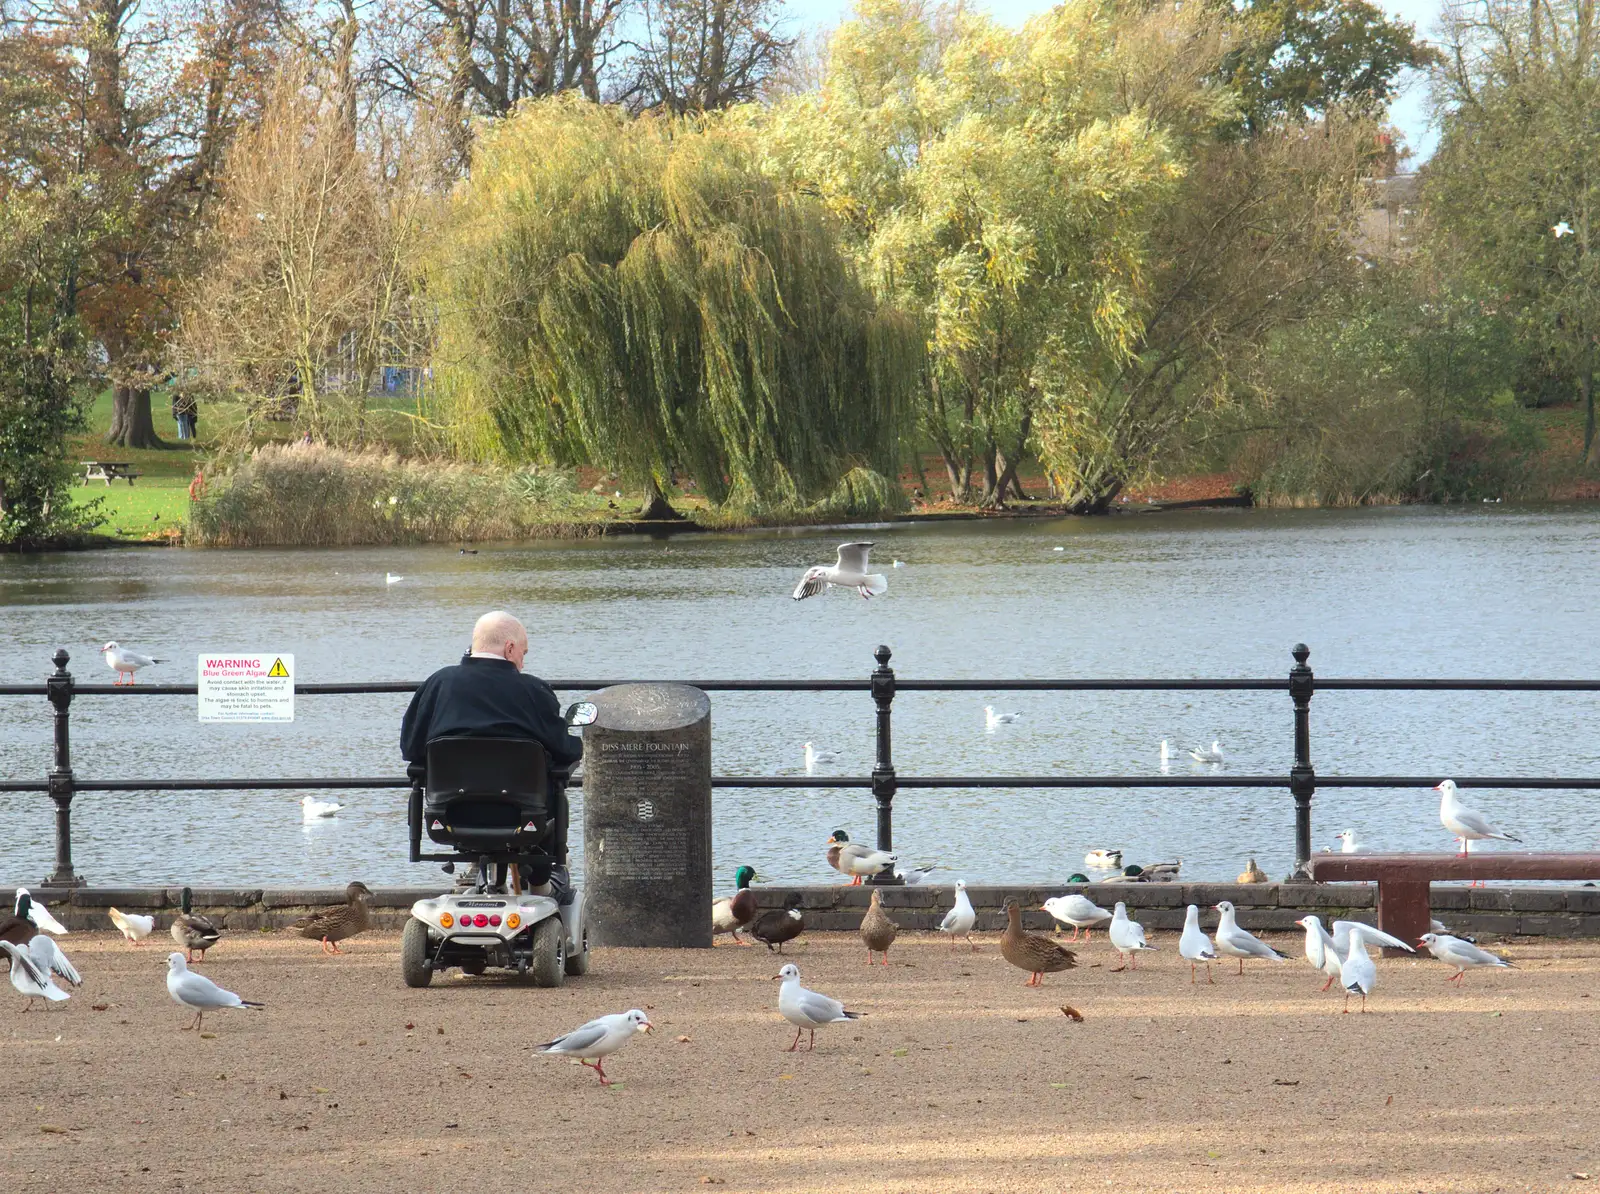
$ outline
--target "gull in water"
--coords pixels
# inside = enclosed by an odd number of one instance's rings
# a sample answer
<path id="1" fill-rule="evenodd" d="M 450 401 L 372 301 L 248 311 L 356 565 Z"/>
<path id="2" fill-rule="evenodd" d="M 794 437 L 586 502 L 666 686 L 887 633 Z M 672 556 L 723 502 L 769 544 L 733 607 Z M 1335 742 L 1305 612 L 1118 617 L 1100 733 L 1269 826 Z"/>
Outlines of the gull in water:
<path id="1" fill-rule="evenodd" d="M 345 806 L 335 802 L 319 800 L 308 794 L 302 798 L 303 821 L 312 822 L 318 819 L 332 817 Z"/>
<path id="2" fill-rule="evenodd" d="M 856 542 L 839 545 L 836 561 L 832 567 L 818 566 L 808 569 L 793 592 L 793 599 L 798 600 L 822 594 L 829 586 L 854 589 L 865 599 L 883 594 L 888 587 L 886 578 L 881 574 L 868 573 L 870 549 L 875 545 L 870 542 Z"/>
<path id="3" fill-rule="evenodd" d="M 898 559 L 892 559 L 892 568 L 899 569 L 906 566 L 904 562 Z"/>
<path id="4" fill-rule="evenodd" d="M 791 963 L 784 966 L 774 978 L 781 981 L 779 997 L 779 1012 L 797 1029 L 795 1039 L 786 1051 L 797 1051 L 801 1033 L 809 1030 L 809 1051 L 814 1051 L 815 1028 L 823 1025 L 861 1018 L 861 1014 L 846 1010 L 841 1002 L 800 986 L 800 970 Z"/>
<path id="5" fill-rule="evenodd" d="M 196 1010 L 195 1022 L 184 1027 L 185 1031 L 199 1028 L 205 1011 L 237 1008 L 257 1011 L 265 1009 L 262 1003 L 244 1000 L 237 995 L 222 988 L 204 976 L 190 971 L 182 953 L 171 952 L 168 959 L 167 989 L 173 1000 L 183 1006 Z"/>
<path id="6" fill-rule="evenodd" d="M 1223 900 L 1214 907 L 1222 916 L 1214 937 L 1216 952 L 1222 955 L 1239 958 L 1239 975 L 1243 974 L 1243 960 L 1248 957 L 1280 961 L 1286 960 L 1286 956 L 1237 925 L 1235 907 L 1231 901 Z"/>
<path id="7" fill-rule="evenodd" d="M 118 677 L 113 686 L 120 686 L 125 682 L 130 685 L 134 683 L 134 674 L 139 670 L 152 665 L 167 662 L 164 658 L 152 657 L 125 650 L 115 641 L 109 641 L 100 651 L 105 655 L 107 666 L 118 673 Z"/>
<path id="8" fill-rule="evenodd" d="M 999 725 L 1015 723 L 1021 715 L 1016 712 L 1004 712 L 995 710 L 993 706 L 985 706 L 986 728 L 992 731 Z"/>
<path id="9" fill-rule="evenodd" d="M 952 950 L 956 946 L 955 938 L 958 934 L 964 937 L 975 952 L 978 947 L 971 942 L 970 935 L 976 920 L 975 910 L 967 894 L 965 881 L 959 879 L 955 882 L 954 905 L 939 924 L 939 931 L 951 935 Z"/>
<path id="10" fill-rule="evenodd" d="M 1175 752 L 1173 751 L 1168 740 L 1162 739 L 1160 745 L 1160 763 L 1163 774 L 1169 769 L 1171 760 Z"/>
<path id="11" fill-rule="evenodd" d="M 1340 983 L 1346 991 L 1343 1013 L 1348 1013 L 1348 1000 L 1350 995 L 1359 994 L 1362 999 L 1361 1011 L 1365 1014 L 1367 997 L 1375 987 L 1377 974 L 1376 967 L 1366 948 L 1366 934 L 1371 931 L 1366 925 L 1353 925 L 1350 935 L 1349 949 L 1340 969 Z"/>
<path id="12" fill-rule="evenodd" d="M 807 741 L 804 746 L 805 769 L 808 774 L 814 771 L 818 765 L 835 763 L 837 756 L 830 752 L 820 752 L 816 750 L 813 742 Z"/>
<path id="13" fill-rule="evenodd" d="M 1142 925 L 1128 918 L 1125 902 L 1118 901 L 1115 906 L 1113 918 L 1109 930 L 1110 940 L 1124 960 L 1123 966 L 1112 968 L 1112 972 L 1118 972 L 1126 968 L 1136 970 L 1136 952 L 1156 949 L 1147 943 Z"/>
<path id="14" fill-rule="evenodd" d="M 1195 964 L 1203 962 L 1207 966 L 1208 983 L 1214 983 L 1210 965 L 1218 958 L 1211 941 L 1199 927 L 1199 911 L 1197 905 L 1189 904 L 1186 908 L 1185 924 L 1179 943 L 1180 956 L 1191 962 L 1191 984 L 1196 982 Z"/>
<path id="15" fill-rule="evenodd" d="M 137 946 L 141 940 L 152 932 L 155 924 L 155 916 L 124 913 L 112 906 L 107 912 L 114 925 L 131 944 Z"/>
<path id="16" fill-rule="evenodd" d="M 406 579 L 402 576 L 386 572 L 386 584 L 392 586 Z"/>
<path id="17" fill-rule="evenodd" d="M 1085 943 L 1092 939 L 1092 927 L 1112 918 L 1113 914 L 1098 906 L 1091 900 L 1081 894 L 1074 893 L 1047 899 L 1041 907 L 1059 924 L 1069 924 L 1073 926 L 1073 935 L 1068 941 L 1078 941 L 1082 933 Z"/>
<path id="18" fill-rule="evenodd" d="M 1467 969 L 1480 967 L 1503 968 L 1514 968 L 1512 963 L 1465 940 L 1451 935 L 1431 932 L 1420 939 L 1420 944 L 1426 947 L 1432 956 L 1458 968 L 1457 972 L 1446 980 L 1459 983 Z"/>
<path id="19" fill-rule="evenodd" d="M 69 932 L 49 911 L 47 907 L 33 898 L 27 888 L 19 887 L 15 891 L 14 915 L 30 921 L 39 929 L 58 935 L 64 935 Z"/>
<path id="20" fill-rule="evenodd" d="M 10 941 L 0 940 L 0 949 L 10 957 L 10 977 L 13 987 L 28 999 L 23 1012 L 30 1011 L 33 1000 L 42 998 L 50 1002 L 65 1001 L 70 995 L 54 984 L 48 971 L 40 967 L 29 951 L 19 948 Z"/>
<path id="21" fill-rule="evenodd" d="M 1194 748 L 1189 751 L 1191 758 L 1198 763 L 1207 764 L 1222 764 L 1224 760 L 1223 751 L 1218 740 L 1214 739 L 1210 749 L 1200 748 Z"/>
<path id="22" fill-rule="evenodd" d="M 1440 819 L 1444 827 L 1463 841 L 1462 857 L 1469 853 L 1467 843 L 1473 840 L 1491 839 L 1512 841 L 1520 843 L 1521 839 L 1500 830 L 1491 824 L 1483 814 L 1461 804 L 1457 795 L 1457 786 L 1453 780 L 1446 779 L 1436 786 L 1435 790 L 1441 792 Z"/>
<path id="23" fill-rule="evenodd" d="M 1320 990 L 1325 992 L 1340 975 L 1342 967 L 1342 959 L 1333 938 L 1322 925 L 1319 917 L 1310 915 L 1294 922 L 1304 928 L 1306 933 L 1305 954 L 1308 961 L 1313 967 L 1328 976 Z"/>
<path id="24" fill-rule="evenodd" d="M 638 1034 L 651 1032 L 653 1026 L 643 1010 L 633 1009 L 628 1012 L 608 1015 L 592 1020 L 570 1032 L 537 1046 L 535 1052 L 555 1055 L 576 1056 L 581 1064 L 595 1070 L 603 1087 L 614 1084 L 603 1072 L 603 1059 L 618 1051 Z"/>

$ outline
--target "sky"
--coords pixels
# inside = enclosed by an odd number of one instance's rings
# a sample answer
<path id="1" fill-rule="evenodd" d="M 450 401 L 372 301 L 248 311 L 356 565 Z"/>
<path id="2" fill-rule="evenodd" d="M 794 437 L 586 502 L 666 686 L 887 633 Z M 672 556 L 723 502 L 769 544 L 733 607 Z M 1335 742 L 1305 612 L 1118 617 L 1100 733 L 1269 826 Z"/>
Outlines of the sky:
<path id="1" fill-rule="evenodd" d="M 1391 106 L 1391 120 L 1404 134 L 1413 154 L 1409 164 L 1413 168 L 1430 156 L 1437 142 L 1437 134 L 1428 127 L 1426 112 L 1426 88 L 1421 78 L 1417 76 Z M 826 29 L 844 19 L 853 6 L 853 0 L 791 0 L 788 12 L 806 24 Z M 1413 24 L 1422 37 L 1429 38 L 1442 7 L 1440 0 L 1377 0 L 1390 14 Z M 977 0 L 976 7 L 986 10 L 998 20 L 1011 24 L 1020 24 L 1028 18 L 1052 7 L 1056 0 Z"/>

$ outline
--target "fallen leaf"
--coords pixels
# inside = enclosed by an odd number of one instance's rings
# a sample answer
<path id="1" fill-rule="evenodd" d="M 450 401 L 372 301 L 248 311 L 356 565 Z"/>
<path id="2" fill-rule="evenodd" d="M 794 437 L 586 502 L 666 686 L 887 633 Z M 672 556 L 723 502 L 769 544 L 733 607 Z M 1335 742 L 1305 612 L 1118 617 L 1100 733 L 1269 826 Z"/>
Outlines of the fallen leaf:
<path id="1" fill-rule="evenodd" d="M 1071 1020 L 1080 1023 L 1084 1021 L 1084 1017 L 1082 1013 L 1072 1006 L 1067 1005 L 1063 1005 L 1060 1010 Z"/>
<path id="2" fill-rule="evenodd" d="M 358 1047 L 363 1047 L 367 1045 L 367 1040 L 358 1040 L 356 1043 Z"/>
<path id="3" fill-rule="evenodd" d="M 1058 1083 L 1052 1082 L 1050 1084 L 1051 1088 L 1058 1089 L 1065 1089 L 1069 1085 L 1066 1083 Z"/>
<path id="4" fill-rule="evenodd" d="M 66 1129 L 57 1125 L 49 1124 L 40 1125 L 40 1132 L 48 1134 L 66 1134 Z"/>
<path id="5" fill-rule="evenodd" d="M 436 1030 L 436 1035 L 445 1035 L 445 1031 L 442 1026 L 438 1026 Z"/>
<path id="6" fill-rule="evenodd" d="M 212 1040 L 217 1038 L 217 1034 L 213 1032 L 200 1032 L 200 1039 Z"/>
<path id="7" fill-rule="evenodd" d="M 779 1080 L 790 1080 L 795 1076 L 791 1074 L 781 1074 L 778 1076 Z"/>
<path id="8" fill-rule="evenodd" d="M 459 1122 L 448 1122 L 443 1125 L 447 1129 L 454 1129 L 459 1127 Z"/>
<path id="9" fill-rule="evenodd" d="M 1219 1158 L 1222 1154 L 1219 1152 L 1212 1151 L 1208 1151 L 1206 1155 L 1210 1158 Z"/>
<path id="10" fill-rule="evenodd" d="M 214 1077 L 218 1080 L 225 1080 L 228 1076 L 224 1073 L 219 1073 Z"/>
<path id="11" fill-rule="evenodd" d="M 302 1124 L 296 1125 L 294 1130 L 303 1131 L 309 1131 L 309 1125 Z"/>
<path id="12" fill-rule="evenodd" d="M 1498 1011 L 1489 1013 L 1490 1018 L 1497 1018 L 1501 1017 L 1502 1013 Z"/>
<path id="13" fill-rule="evenodd" d="M 287 1100 L 289 1097 L 285 1091 L 280 1090 L 279 1095 L 279 1100 Z"/>
<path id="14" fill-rule="evenodd" d="M 111 1005 L 102 1003 L 104 1004 L 97 1004 L 91 1005 L 92 1010 L 99 1012 L 108 1010 Z"/>
<path id="15" fill-rule="evenodd" d="M 326 1088 L 314 1086 L 311 1089 L 313 1093 L 322 1094 L 326 1094 L 331 1092 Z"/>
<path id="16" fill-rule="evenodd" d="M 464 1071 L 458 1072 L 458 1076 L 464 1079 L 471 1079 L 472 1075 L 469 1073 Z"/>
<path id="17" fill-rule="evenodd" d="M 891 1051 L 891 1057 L 904 1057 L 908 1055 L 909 1050 L 906 1048 L 899 1048 Z"/>
<path id="18" fill-rule="evenodd" d="M 1391 1093 L 1386 1099 L 1386 1106 L 1392 1105 L 1393 1101 L 1393 1096 Z"/>
<path id="19" fill-rule="evenodd" d="M 675 1039 L 679 1043 L 691 1043 L 691 1037 L 684 1035 L 680 1035 Z"/>
<path id="20" fill-rule="evenodd" d="M 1274 1078 L 1272 1084 L 1280 1086 L 1297 1086 L 1300 1084 L 1299 1080 L 1289 1080 Z"/>
<path id="21" fill-rule="evenodd" d="M 413 1022 L 407 1022 L 404 1027 L 408 1031 L 413 1030 L 415 1026 Z"/>

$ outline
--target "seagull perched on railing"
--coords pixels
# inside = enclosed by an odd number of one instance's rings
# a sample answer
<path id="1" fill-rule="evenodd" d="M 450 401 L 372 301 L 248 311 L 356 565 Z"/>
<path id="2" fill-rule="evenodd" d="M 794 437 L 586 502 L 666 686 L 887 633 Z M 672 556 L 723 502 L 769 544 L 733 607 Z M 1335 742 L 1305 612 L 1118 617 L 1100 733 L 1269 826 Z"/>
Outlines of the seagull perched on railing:
<path id="1" fill-rule="evenodd" d="M 118 677 L 113 685 L 134 684 L 134 673 L 148 666 L 166 662 L 163 658 L 151 657 L 122 649 L 116 641 L 111 641 L 101 648 L 101 653 L 105 655 L 108 667 L 118 673 Z"/>
<path id="2" fill-rule="evenodd" d="M 1457 795 L 1457 786 L 1453 780 L 1446 779 L 1436 786 L 1435 790 L 1441 792 L 1440 817 L 1442 825 L 1463 842 L 1462 857 L 1469 853 L 1468 843 L 1472 840 L 1493 839 L 1520 842 L 1521 839 L 1499 830 L 1489 822 L 1483 814 L 1461 804 Z"/>
<path id="3" fill-rule="evenodd" d="M 856 542 L 839 545 L 835 562 L 832 567 L 818 566 L 808 569 L 792 594 L 795 601 L 821 594 L 830 586 L 855 589 L 864 599 L 883 594 L 888 587 L 886 578 L 881 574 L 868 573 L 868 561 L 873 542 Z"/>

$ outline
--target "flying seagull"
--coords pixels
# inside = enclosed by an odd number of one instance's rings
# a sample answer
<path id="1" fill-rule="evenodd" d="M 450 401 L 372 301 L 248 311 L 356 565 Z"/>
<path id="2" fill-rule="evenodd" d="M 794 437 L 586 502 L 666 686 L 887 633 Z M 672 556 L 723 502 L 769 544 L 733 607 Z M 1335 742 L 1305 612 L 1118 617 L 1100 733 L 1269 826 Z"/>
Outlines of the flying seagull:
<path id="1" fill-rule="evenodd" d="M 843 543 L 838 547 L 836 562 L 832 567 L 817 566 L 808 569 L 793 592 L 793 599 L 799 600 L 821 594 L 830 586 L 855 589 L 864 599 L 883 594 L 888 587 L 886 578 L 881 574 L 867 573 L 870 549 L 875 545 L 870 542 Z"/>

